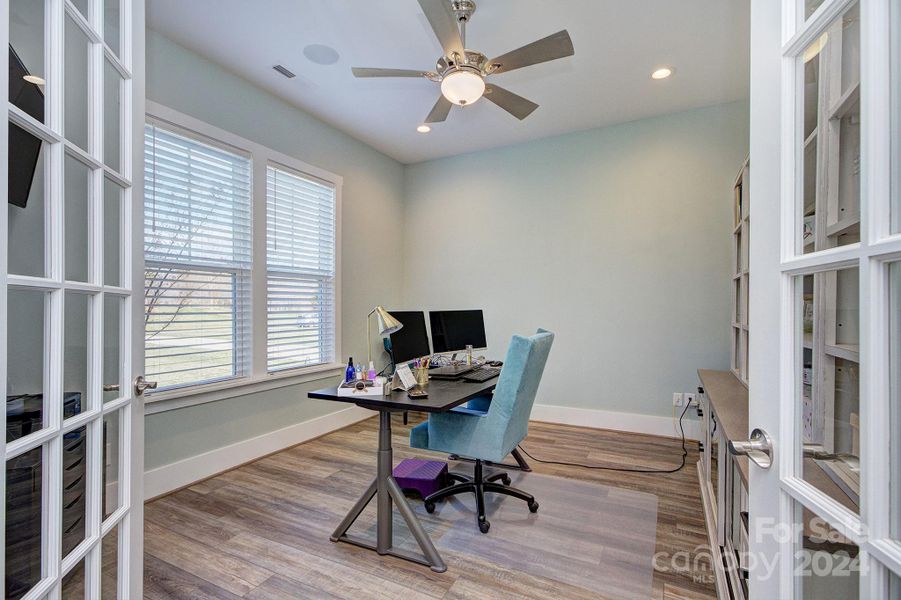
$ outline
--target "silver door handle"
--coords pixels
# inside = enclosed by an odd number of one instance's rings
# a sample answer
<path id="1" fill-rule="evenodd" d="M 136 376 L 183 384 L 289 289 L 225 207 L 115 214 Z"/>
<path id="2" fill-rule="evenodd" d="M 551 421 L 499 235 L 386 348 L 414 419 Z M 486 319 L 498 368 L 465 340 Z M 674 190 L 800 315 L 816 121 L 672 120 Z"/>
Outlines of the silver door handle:
<path id="1" fill-rule="evenodd" d="M 103 384 L 102 389 L 103 392 L 118 392 L 120 389 L 120 385 L 118 384 Z"/>
<path id="2" fill-rule="evenodd" d="M 764 431 L 756 427 L 752 432 L 749 441 L 729 441 L 728 446 L 730 453 L 737 456 L 742 455 L 746 456 L 759 467 L 763 469 L 769 469 L 772 464 L 773 446 L 770 436 Z"/>
<path id="3" fill-rule="evenodd" d="M 158 383 L 154 381 L 147 381 L 142 374 L 136 377 L 134 384 L 134 389 L 136 396 L 142 396 L 147 389 L 157 389 Z"/>

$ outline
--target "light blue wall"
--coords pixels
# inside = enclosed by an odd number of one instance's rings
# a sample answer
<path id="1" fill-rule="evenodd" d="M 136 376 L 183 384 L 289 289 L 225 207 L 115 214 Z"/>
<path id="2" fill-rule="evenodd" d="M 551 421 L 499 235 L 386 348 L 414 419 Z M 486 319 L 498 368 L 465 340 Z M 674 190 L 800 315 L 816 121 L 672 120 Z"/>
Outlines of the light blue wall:
<path id="1" fill-rule="evenodd" d="M 361 231 L 396 231 L 395 224 L 403 219 L 403 165 L 266 92 L 153 31 L 147 31 L 147 98 L 344 177 L 342 216 L 342 346 L 344 354 L 359 356 L 365 354 L 364 318 L 374 304 L 394 305 L 401 300 L 402 243 L 399 235 L 372 236 L 354 235 Z M 306 399 L 306 391 L 332 383 L 330 379 L 148 416 L 146 422 L 146 467 L 150 469 L 331 412 L 344 407 Z"/>
<path id="2" fill-rule="evenodd" d="M 668 416 L 672 392 L 694 390 L 696 367 L 728 368 L 728 345 L 731 184 L 748 148 L 747 102 L 734 103 L 414 165 L 406 167 L 155 32 L 147 32 L 147 98 L 344 176 L 342 352 L 359 356 L 364 352 L 363 317 L 375 302 L 397 308 L 485 308 L 491 356 L 501 357 L 510 334 L 547 326 L 558 334 L 539 399 L 540 403 Z M 336 406 L 306 399 L 306 391 L 330 382 L 320 381 L 149 416 L 146 423 L 146 466 L 150 469 L 334 411 Z M 372 227 L 397 233 L 376 238 L 352 234 Z"/>
<path id="3" fill-rule="evenodd" d="M 537 403 L 663 416 L 672 415 L 672 392 L 695 391 L 697 367 L 728 369 L 732 183 L 748 151 L 748 102 L 737 102 L 409 166 L 406 170 L 406 201 L 404 301 L 409 308 L 484 308 L 490 357 L 502 358 L 510 336 L 544 327 L 557 334 Z"/>

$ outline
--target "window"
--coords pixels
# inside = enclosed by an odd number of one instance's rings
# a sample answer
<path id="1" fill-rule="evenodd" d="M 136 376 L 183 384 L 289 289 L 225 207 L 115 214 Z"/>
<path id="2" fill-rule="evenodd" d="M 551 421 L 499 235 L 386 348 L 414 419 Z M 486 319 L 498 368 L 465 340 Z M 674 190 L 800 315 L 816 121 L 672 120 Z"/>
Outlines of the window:
<path id="1" fill-rule="evenodd" d="M 329 370 L 344 370 L 337 362 L 340 325 L 337 298 L 340 282 L 337 246 L 342 178 L 163 106 L 149 102 L 145 133 L 145 374 L 160 387 L 148 397 L 148 402 L 178 398 L 177 406 L 201 402 L 269 389 L 316 377 Z"/>
<path id="2" fill-rule="evenodd" d="M 150 121 L 145 128 L 145 373 L 163 389 L 243 376 L 248 370 L 246 350 L 249 346 L 251 246 L 251 161 L 249 156 L 226 149 L 214 142 L 183 134 L 174 127 Z"/>
<path id="3" fill-rule="evenodd" d="M 267 367 L 269 372 L 333 362 L 335 355 L 335 185 L 276 166 L 267 165 Z"/>

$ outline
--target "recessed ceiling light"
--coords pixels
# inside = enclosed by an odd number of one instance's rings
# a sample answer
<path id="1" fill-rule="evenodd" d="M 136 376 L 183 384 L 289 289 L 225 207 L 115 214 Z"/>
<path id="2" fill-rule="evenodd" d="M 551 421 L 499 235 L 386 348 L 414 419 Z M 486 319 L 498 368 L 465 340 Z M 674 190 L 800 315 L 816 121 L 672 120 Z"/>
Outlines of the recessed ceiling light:
<path id="1" fill-rule="evenodd" d="M 665 79 L 673 74 L 673 69 L 668 67 L 661 67 L 652 72 L 651 78 L 657 80 Z"/>
<path id="2" fill-rule="evenodd" d="M 46 83 L 44 79 L 38 76 L 34 75 L 27 75 L 23 76 L 24 81 L 37 85 L 45 85 Z"/>
<path id="3" fill-rule="evenodd" d="M 421 124 L 423 125 L 419 125 L 416 129 L 419 133 L 427 133 L 431 131 L 431 127 L 425 124 Z"/>
<path id="4" fill-rule="evenodd" d="M 316 64 L 323 65 L 330 65 L 336 63 L 340 59 L 338 52 L 334 49 L 328 46 L 321 44 L 312 44 L 304 47 L 303 52 L 307 59 Z"/>

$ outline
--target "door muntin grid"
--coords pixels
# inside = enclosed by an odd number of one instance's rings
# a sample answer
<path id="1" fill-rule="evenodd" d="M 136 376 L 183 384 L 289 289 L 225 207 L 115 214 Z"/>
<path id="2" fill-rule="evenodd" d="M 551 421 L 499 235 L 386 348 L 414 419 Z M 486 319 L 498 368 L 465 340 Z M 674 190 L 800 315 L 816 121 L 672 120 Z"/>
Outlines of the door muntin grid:
<path id="1" fill-rule="evenodd" d="M 890 132 L 890 89 L 899 85 L 897 72 L 890 78 L 888 14 L 899 9 L 899 0 L 846 0 L 824 1 L 786 0 L 784 14 L 783 79 L 783 166 L 783 273 L 782 348 L 791 348 L 790 356 L 783 356 L 782 391 L 781 444 L 789 455 L 781 464 L 782 490 L 808 513 L 820 519 L 860 552 L 863 559 L 858 588 L 860 597 L 885 597 L 889 579 L 901 572 L 901 546 L 891 537 L 890 524 L 894 501 L 889 491 L 893 472 L 899 472 L 898 460 L 890 461 L 883 450 L 889 446 L 891 402 L 889 392 L 889 272 L 891 263 L 901 258 L 901 239 L 888 228 L 891 181 L 890 148 L 898 146 L 898 131 Z M 859 512 L 836 501 L 817 486 L 803 480 L 809 469 L 802 452 L 804 437 L 802 404 L 805 342 L 802 281 L 816 277 L 828 282 L 829 274 L 851 269 L 858 274 L 856 302 L 860 304 L 856 344 L 843 344 L 841 340 L 826 340 L 828 348 L 841 355 L 842 366 L 854 365 L 859 381 L 859 413 L 852 419 L 860 427 L 853 446 L 859 454 Z M 840 71 L 832 87 L 823 84 L 823 69 L 817 72 L 817 93 L 829 96 L 812 120 L 810 98 L 811 61 L 819 57 Z M 831 152 L 815 149 L 816 160 L 810 160 L 811 149 L 831 132 Z M 808 233 L 804 226 L 813 201 L 816 205 L 816 226 Z M 846 57 L 839 41 L 859 44 Z M 834 185 L 844 177 L 852 177 L 853 185 Z M 843 119 L 853 120 L 859 131 L 851 131 Z M 851 139 L 849 148 L 841 145 Z"/>
<path id="2" fill-rule="evenodd" d="M 29 60 L 29 73 L 43 80 L 44 113 L 39 120 L 11 103 L 7 105 L 8 123 L 42 141 L 37 178 L 25 207 L 8 206 L 2 225 L 10 245 L 0 251 L 7 294 L 18 299 L 18 313 L 36 320 L 28 340 L 9 329 L 1 355 L 8 378 L 6 425 L 22 425 L 26 415 L 36 422 L 6 436 L 4 489 L 25 505 L 4 507 L 6 525 L 0 532 L 5 550 L 6 598 L 40 598 L 75 591 L 87 598 L 110 597 L 110 580 L 121 598 L 128 597 L 130 508 L 133 397 L 129 385 L 133 301 L 131 295 L 132 153 L 130 127 L 132 123 L 130 49 L 131 0 L 9 0 L 4 32 Z M 38 215 L 29 222 L 31 236 L 9 234 L 31 208 Z M 29 534 L 13 540 L 9 535 L 22 518 L 30 523 Z M 30 556 L 23 566 L 9 560 L 18 553 Z M 39 357 L 32 366 L 16 358 L 22 355 Z M 24 575 L 11 582 L 12 568 L 24 568 Z M 28 410 L 10 413 L 11 399 Z M 38 266 L 30 266 L 28 252 L 37 255 Z M 18 351 L 17 342 L 28 346 L 28 352 Z M 40 48 L 23 48 L 32 39 Z M 107 234 L 116 236 L 116 243 L 106 243 Z M 5 309 L 4 319 L 15 318 Z M 104 105 L 116 102 L 109 112 Z"/>

